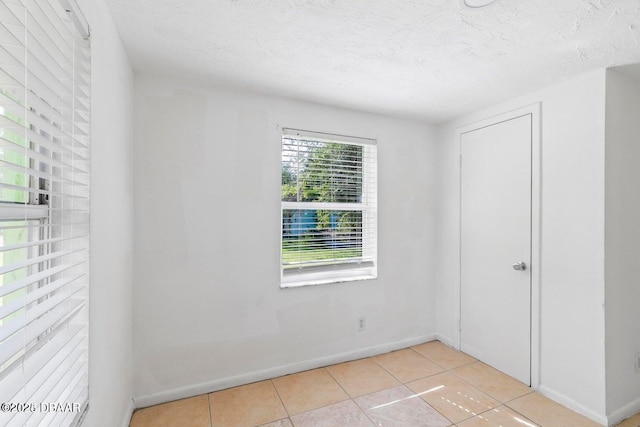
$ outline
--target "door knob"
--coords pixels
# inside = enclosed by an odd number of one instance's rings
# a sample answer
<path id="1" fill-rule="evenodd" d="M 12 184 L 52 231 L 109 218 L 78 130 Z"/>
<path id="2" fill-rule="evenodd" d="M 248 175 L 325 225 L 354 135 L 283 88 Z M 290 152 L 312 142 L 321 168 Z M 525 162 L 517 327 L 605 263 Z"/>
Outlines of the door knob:
<path id="1" fill-rule="evenodd" d="M 522 261 L 514 264 L 513 265 L 513 269 L 518 271 L 522 271 L 526 270 L 527 266 L 525 262 L 523 261 Z"/>

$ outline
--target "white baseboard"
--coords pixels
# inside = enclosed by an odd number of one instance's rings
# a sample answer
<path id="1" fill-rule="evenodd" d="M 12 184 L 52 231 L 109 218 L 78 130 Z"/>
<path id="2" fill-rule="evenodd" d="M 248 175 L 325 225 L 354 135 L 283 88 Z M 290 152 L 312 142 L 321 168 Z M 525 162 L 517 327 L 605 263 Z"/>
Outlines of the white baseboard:
<path id="1" fill-rule="evenodd" d="M 130 399 L 129 404 L 125 412 L 121 425 L 123 427 L 129 427 L 133 413 L 133 412 L 135 408 L 133 399 Z"/>
<path id="2" fill-rule="evenodd" d="M 436 335 L 432 334 L 394 342 L 319 358 L 248 373 L 236 376 L 219 379 L 141 396 L 134 398 L 133 403 L 134 408 L 141 408 L 190 397 L 277 377 L 285 375 L 358 359 L 369 357 L 381 354 L 438 339 Z"/>
<path id="3" fill-rule="evenodd" d="M 601 414 L 583 406 L 572 399 L 558 392 L 543 385 L 540 385 L 538 392 L 547 397 L 578 413 L 579 413 L 602 425 L 609 425 L 607 418 L 604 414 Z"/>
<path id="4" fill-rule="evenodd" d="M 608 425 L 611 426 L 615 425 L 636 414 L 640 412 L 640 396 L 638 398 L 631 402 L 612 412 L 608 417 Z"/>

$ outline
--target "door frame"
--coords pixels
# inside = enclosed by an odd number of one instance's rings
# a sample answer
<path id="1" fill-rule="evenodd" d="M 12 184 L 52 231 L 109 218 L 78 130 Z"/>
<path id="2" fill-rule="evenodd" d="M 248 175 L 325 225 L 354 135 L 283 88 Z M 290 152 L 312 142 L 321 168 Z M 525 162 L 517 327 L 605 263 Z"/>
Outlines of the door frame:
<path id="1" fill-rule="evenodd" d="M 540 384 L 540 329 L 541 315 L 540 311 L 541 289 L 540 281 L 541 273 L 540 263 L 541 257 L 541 168 L 541 103 L 535 103 L 455 128 L 458 187 L 458 207 L 457 211 L 458 219 L 458 244 L 457 269 L 458 285 L 454 287 L 455 315 L 453 343 L 455 348 L 461 350 L 461 265 L 462 243 L 461 227 L 462 185 L 461 172 L 462 174 L 461 139 L 463 134 L 486 127 L 527 115 L 531 115 L 531 228 L 531 298 L 530 365 L 531 385 L 532 389 L 538 389 Z"/>

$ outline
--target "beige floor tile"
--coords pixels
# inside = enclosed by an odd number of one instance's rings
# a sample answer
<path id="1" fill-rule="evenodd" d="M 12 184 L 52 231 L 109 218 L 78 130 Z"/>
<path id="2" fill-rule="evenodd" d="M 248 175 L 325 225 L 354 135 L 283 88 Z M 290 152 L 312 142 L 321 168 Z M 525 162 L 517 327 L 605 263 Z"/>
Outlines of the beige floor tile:
<path id="1" fill-rule="evenodd" d="M 289 415 L 296 414 L 325 406 L 348 399 L 348 396 L 328 372 L 323 368 L 277 378 L 273 380 L 275 386 Z"/>
<path id="2" fill-rule="evenodd" d="M 395 387 L 356 398 L 354 400 L 357 404 L 377 426 L 396 426 L 419 427 L 443 427 L 450 426 L 451 422 L 439 413 L 404 385 L 400 385 Z"/>
<path id="3" fill-rule="evenodd" d="M 412 382 L 407 384 L 409 388 L 442 414 L 454 423 L 457 423 L 464 420 L 487 411 L 500 405 L 500 403 L 478 389 L 453 374 L 446 372 Z"/>
<path id="4" fill-rule="evenodd" d="M 288 419 L 284 419 L 280 420 L 260 426 L 261 427 L 293 427 L 293 425 L 291 421 L 287 418 Z"/>
<path id="5" fill-rule="evenodd" d="M 422 378 L 439 373 L 445 370 L 409 348 L 389 353 L 374 357 L 373 359 L 396 378 L 403 383 L 416 380 Z"/>
<path id="6" fill-rule="evenodd" d="M 637 414 L 625 420 L 621 423 L 616 426 L 619 427 L 640 427 L 640 413 Z"/>
<path id="7" fill-rule="evenodd" d="M 129 427 L 182 427 L 186 426 L 193 427 L 211 427 L 210 420 L 208 399 L 207 395 L 201 395 L 195 397 L 176 401 L 141 409 L 134 413 Z"/>
<path id="8" fill-rule="evenodd" d="M 507 403 L 506 405 L 537 423 L 544 426 L 573 427 L 601 427 L 601 425 L 559 404 L 537 393 L 532 393 Z"/>
<path id="9" fill-rule="evenodd" d="M 212 423 L 212 427 L 233 427 L 256 426 L 289 417 L 271 381 L 263 381 L 212 393 L 209 396 Z"/>
<path id="10" fill-rule="evenodd" d="M 351 397 L 355 397 L 386 389 L 400 384 L 398 381 L 379 365 L 370 359 L 362 359 L 354 361 L 331 366 L 326 368 L 334 378 Z"/>
<path id="11" fill-rule="evenodd" d="M 476 362 L 471 364 L 462 366 L 451 371 L 453 373 L 478 388 L 485 393 L 501 402 L 506 402 L 533 392 L 528 386 L 489 366 L 481 362 Z"/>
<path id="12" fill-rule="evenodd" d="M 464 421 L 457 424 L 458 427 L 539 427 L 537 424 L 518 413 L 504 406 L 499 407 L 491 410 Z M 552 425 L 551 427 L 559 427 L 556 425 Z"/>
<path id="13" fill-rule="evenodd" d="M 412 347 L 410 348 L 426 357 L 437 364 L 448 370 L 471 363 L 476 362 L 476 359 L 464 353 L 458 351 L 438 341 L 434 341 Z"/>
<path id="14" fill-rule="evenodd" d="M 374 425 L 357 405 L 352 400 L 348 400 L 314 410 L 295 415 L 291 417 L 294 427 L 373 427 Z"/>

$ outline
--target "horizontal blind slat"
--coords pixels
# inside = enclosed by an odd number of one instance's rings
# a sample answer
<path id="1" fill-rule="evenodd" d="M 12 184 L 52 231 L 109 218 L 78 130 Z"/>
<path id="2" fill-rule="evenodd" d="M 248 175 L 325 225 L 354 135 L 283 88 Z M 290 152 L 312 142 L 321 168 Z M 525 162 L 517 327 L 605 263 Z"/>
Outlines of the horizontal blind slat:
<path id="1" fill-rule="evenodd" d="M 60 381 L 67 373 L 73 373 L 70 369 L 75 365 L 80 355 L 82 350 L 78 348 L 82 341 L 82 337 L 77 336 L 71 337 L 67 336 L 64 332 L 57 334 L 64 339 L 63 344 L 58 350 L 52 353 L 52 358 L 42 366 L 31 366 L 25 367 L 27 379 L 27 396 L 28 402 L 56 402 L 58 396 L 52 396 L 51 391 L 57 386 L 61 386 L 64 388 L 68 385 Z"/>
<path id="2" fill-rule="evenodd" d="M 36 264 L 57 259 L 85 250 L 84 248 L 80 248 L 72 250 L 59 251 L 44 255 L 30 258 L 8 265 L 4 265 L 0 267 L 0 275 L 23 268 Z"/>
<path id="3" fill-rule="evenodd" d="M 23 328 L 27 328 L 27 340 L 31 335 L 36 336 L 46 331 L 46 327 L 41 328 L 41 325 L 36 325 L 37 332 L 30 331 L 29 328 L 33 329 L 32 324 L 41 319 L 47 314 L 53 313 L 51 311 L 80 290 L 79 288 L 67 293 L 63 293 L 55 295 L 25 312 L 25 316 L 20 316 L 10 322 L 4 323 L 0 326 L 0 341 L 3 341 Z"/>
<path id="4" fill-rule="evenodd" d="M 29 364 L 29 369 L 21 369 L 17 372 L 11 371 L 7 377 L 3 378 L 5 382 L 16 384 L 16 379 L 12 377 L 19 377 L 21 382 L 25 384 L 32 378 L 27 371 L 36 372 L 47 364 L 55 355 L 59 350 L 65 346 L 69 339 L 58 332 L 63 332 L 63 328 L 60 328 L 57 333 L 51 335 L 47 340 L 42 342 L 39 346 L 35 347 L 30 350 L 33 354 L 32 356 L 27 358 L 27 362 L 23 361 L 21 365 L 25 363 Z M 26 395 L 17 396 L 11 394 L 10 388 L 0 391 L 0 398 L 4 402 L 8 402 L 17 400 L 25 403 Z M 83 327 L 77 326 L 69 326 L 71 338 L 76 337 Z"/>
<path id="5" fill-rule="evenodd" d="M 30 159 L 41 162 L 41 163 L 60 168 L 60 173 L 65 170 L 74 172 L 88 174 L 88 168 L 81 168 L 77 166 L 77 159 L 69 158 L 65 157 L 64 161 L 53 158 L 18 144 L 1 136 L 0 137 L 0 148 L 7 148 L 17 150 L 24 150 L 26 156 Z M 49 143 L 36 133 L 29 130 L 26 134 L 29 140 L 40 142 L 43 146 Z M 4 117 L 0 115 L 0 128 L 5 128 L 3 121 Z"/>
<path id="6" fill-rule="evenodd" d="M 88 185 L 86 183 L 72 180 L 72 179 L 45 172 L 28 169 L 28 172 L 30 176 L 41 178 L 54 182 L 57 182 L 63 184 L 71 184 L 77 186 L 82 186 L 86 187 Z M 27 170 L 25 166 L 18 165 L 4 160 L 0 159 L 0 167 L 5 169 L 14 171 L 19 172 L 23 172 Z"/>
<path id="7" fill-rule="evenodd" d="M 56 280 L 38 288 L 34 291 L 28 292 L 24 298 L 14 300 L 8 303 L 3 304 L 0 308 L 0 319 L 4 319 L 5 317 L 25 308 L 30 304 L 59 290 L 84 276 L 83 273 L 72 278 L 60 279 Z M 10 320 L 3 324 L 8 324 L 12 321 Z"/>
<path id="8" fill-rule="evenodd" d="M 38 271 L 38 273 L 27 275 L 26 277 L 11 283 L 0 286 L 0 297 L 4 296 L 26 287 L 32 284 L 74 268 L 85 264 L 84 260 L 79 262 L 64 264 Z"/>
<path id="9" fill-rule="evenodd" d="M 64 193 L 53 191 L 46 190 L 42 189 L 36 189 L 32 187 L 22 186 L 0 183 L 0 189 L 10 189 L 22 191 L 33 194 L 40 195 L 45 195 L 49 196 L 54 195 L 58 196 L 62 198 L 69 199 L 87 200 L 90 199 L 86 196 L 77 195 L 69 193 Z"/>
<path id="10" fill-rule="evenodd" d="M 19 378 L 25 385 L 29 380 L 28 370 L 23 366 L 26 363 L 30 364 L 32 371 L 39 366 L 44 366 L 53 356 L 68 340 L 61 334 L 68 328 L 78 329 L 79 333 L 87 326 L 71 325 L 69 322 L 75 318 L 83 307 L 79 305 L 65 316 L 59 317 L 49 316 L 40 323 L 52 326 L 58 324 L 56 328 L 50 330 L 45 339 L 38 340 L 35 344 L 29 346 L 28 350 L 14 363 L 23 367 L 17 374 L 14 370 L 7 371 L 0 373 L 3 382 L 12 383 L 15 385 L 16 378 Z M 25 343 L 29 344 L 37 340 L 38 335 L 22 330 L 16 335 L 24 340 L 21 346 L 25 347 Z M 7 389 L 6 392 L 0 391 L 0 395 L 4 399 L 3 402 L 7 402 L 17 396 L 7 397 L 11 392 Z M 14 340 L 15 335 L 8 340 Z"/>

